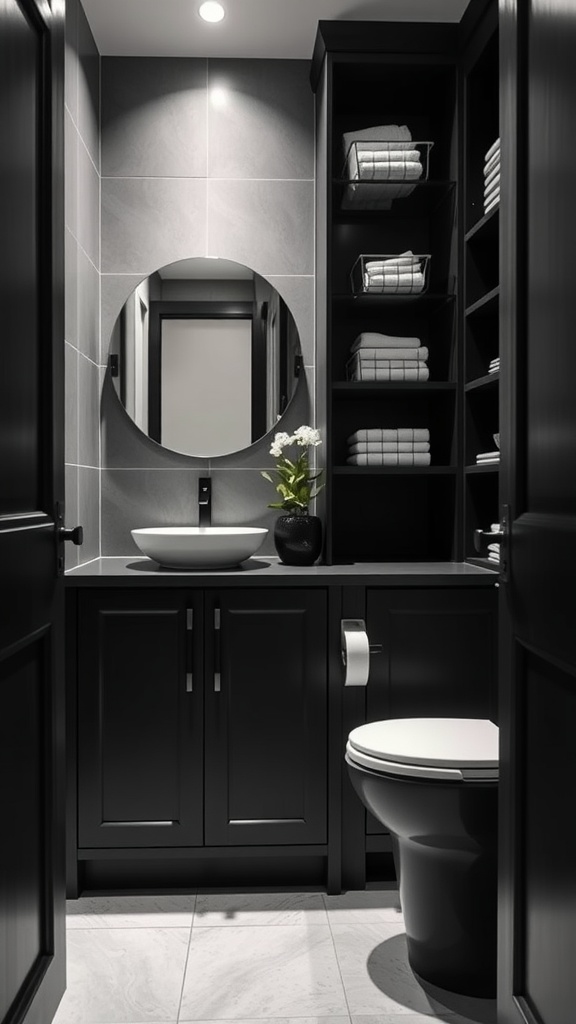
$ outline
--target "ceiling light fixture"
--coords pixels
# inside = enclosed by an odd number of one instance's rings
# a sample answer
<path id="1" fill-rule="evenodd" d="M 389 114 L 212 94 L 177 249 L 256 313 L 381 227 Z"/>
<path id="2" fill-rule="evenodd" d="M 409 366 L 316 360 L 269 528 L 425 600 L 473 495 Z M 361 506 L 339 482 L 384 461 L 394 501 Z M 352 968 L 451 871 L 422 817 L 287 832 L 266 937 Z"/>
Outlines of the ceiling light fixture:
<path id="1" fill-rule="evenodd" d="M 216 0 L 207 0 L 199 7 L 199 14 L 206 22 L 216 23 L 222 20 L 225 15 L 225 11 L 222 5 Z"/>

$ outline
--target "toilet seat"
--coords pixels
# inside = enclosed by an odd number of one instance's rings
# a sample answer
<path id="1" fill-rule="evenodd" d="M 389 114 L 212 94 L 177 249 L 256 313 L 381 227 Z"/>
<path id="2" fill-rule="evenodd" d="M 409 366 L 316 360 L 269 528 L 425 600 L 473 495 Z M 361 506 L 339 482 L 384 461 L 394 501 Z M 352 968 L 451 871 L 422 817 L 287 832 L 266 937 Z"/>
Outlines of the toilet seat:
<path id="1" fill-rule="evenodd" d="M 369 723 L 351 731 L 346 748 L 346 756 L 352 763 L 368 768 L 373 771 L 410 777 L 459 781 L 498 780 L 498 729 L 490 720 L 427 718 L 423 719 L 392 719 Z"/>

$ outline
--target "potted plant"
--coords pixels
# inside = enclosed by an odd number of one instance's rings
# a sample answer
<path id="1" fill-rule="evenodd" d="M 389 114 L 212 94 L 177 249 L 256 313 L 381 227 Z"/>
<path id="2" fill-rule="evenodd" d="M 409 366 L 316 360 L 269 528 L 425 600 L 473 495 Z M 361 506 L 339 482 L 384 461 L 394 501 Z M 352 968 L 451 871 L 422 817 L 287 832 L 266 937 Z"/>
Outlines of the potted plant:
<path id="1" fill-rule="evenodd" d="M 282 500 L 270 503 L 268 507 L 281 510 L 286 513 L 277 519 L 274 530 L 274 540 L 279 557 L 284 564 L 297 565 L 312 565 L 320 555 L 322 544 L 322 531 L 320 518 L 309 513 L 309 506 L 324 485 L 318 483 L 323 471 L 313 472 L 309 463 L 309 448 L 322 444 L 319 431 L 307 425 L 302 425 L 296 429 L 292 435 L 284 432 L 276 434 L 269 453 L 278 459 L 276 466 L 278 480 L 275 487 Z M 294 459 L 289 459 L 284 450 L 292 446 L 301 449 Z M 262 471 L 262 475 L 272 483 L 276 483 L 267 471 Z"/>

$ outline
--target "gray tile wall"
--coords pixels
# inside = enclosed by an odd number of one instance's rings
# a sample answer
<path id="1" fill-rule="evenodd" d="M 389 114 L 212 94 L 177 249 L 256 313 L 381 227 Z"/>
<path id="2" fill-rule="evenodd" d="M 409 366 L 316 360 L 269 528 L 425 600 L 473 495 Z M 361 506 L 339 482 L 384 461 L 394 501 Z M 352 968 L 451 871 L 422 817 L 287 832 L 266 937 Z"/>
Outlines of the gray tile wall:
<path id="1" fill-rule="evenodd" d="M 100 59 L 80 0 L 66 0 L 65 114 L 65 271 L 66 279 L 65 342 L 66 520 L 69 527 L 81 522 L 84 527 L 84 543 L 81 548 L 66 545 L 66 567 L 93 559 L 100 554 L 100 453 L 99 430 L 100 364 L 100 154 L 99 127 Z"/>
<path id="2" fill-rule="evenodd" d="M 111 329 L 122 305 L 139 280 L 165 264 L 184 257 L 217 255 L 244 263 L 273 282 L 297 321 L 304 354 L 305 376 L 281 429 L 314 422 L 314 108 L 307 61 L 106 57 L 102 59 L 101 182 L 101 362 L 104 366 Z M 167 452 L 143 436 L 131 423 L 105 377 L 101 403 L 102 513 L 102 555 L 136 554 L 129 529 L 164 523 L 197 523 L 197 478 L 209 472 L 213 480 L 213 522 L 220 525 L 247 524 L 272 526 L 277 515 L 266 507 L 276 496 L 272 485 L 262 478 L 259 470 L 273 466 L 268 439 L 237 455 L 207 459 L 195 459 Z M 79 424 L 93 415 L 89 403 L 78 416 Z M 274 552 L 271 534 L 263 551 Z"/>

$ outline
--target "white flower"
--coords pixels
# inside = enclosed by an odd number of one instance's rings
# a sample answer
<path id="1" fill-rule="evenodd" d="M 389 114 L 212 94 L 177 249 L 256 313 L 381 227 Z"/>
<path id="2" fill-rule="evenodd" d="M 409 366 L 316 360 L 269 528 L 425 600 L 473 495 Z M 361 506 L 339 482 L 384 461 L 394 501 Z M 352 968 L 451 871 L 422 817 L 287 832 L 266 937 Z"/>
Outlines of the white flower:
<path id="1" fill-rule="evenodd" d="M 302 425 L 294 433 L 294 439 L 298 445 L 307 447 L 310 446 L 317 446 L 322 443 L 319 431 L 307 425 Z"/>
<path id="2" fill-rule="evenodd" d="M 275 457 L 280 457 L 282 453 L 283 448 L 293 443 L 294 443 L 294 438 L 285 432 L 276 433 L 270 449 L 270 454 Z"/>

